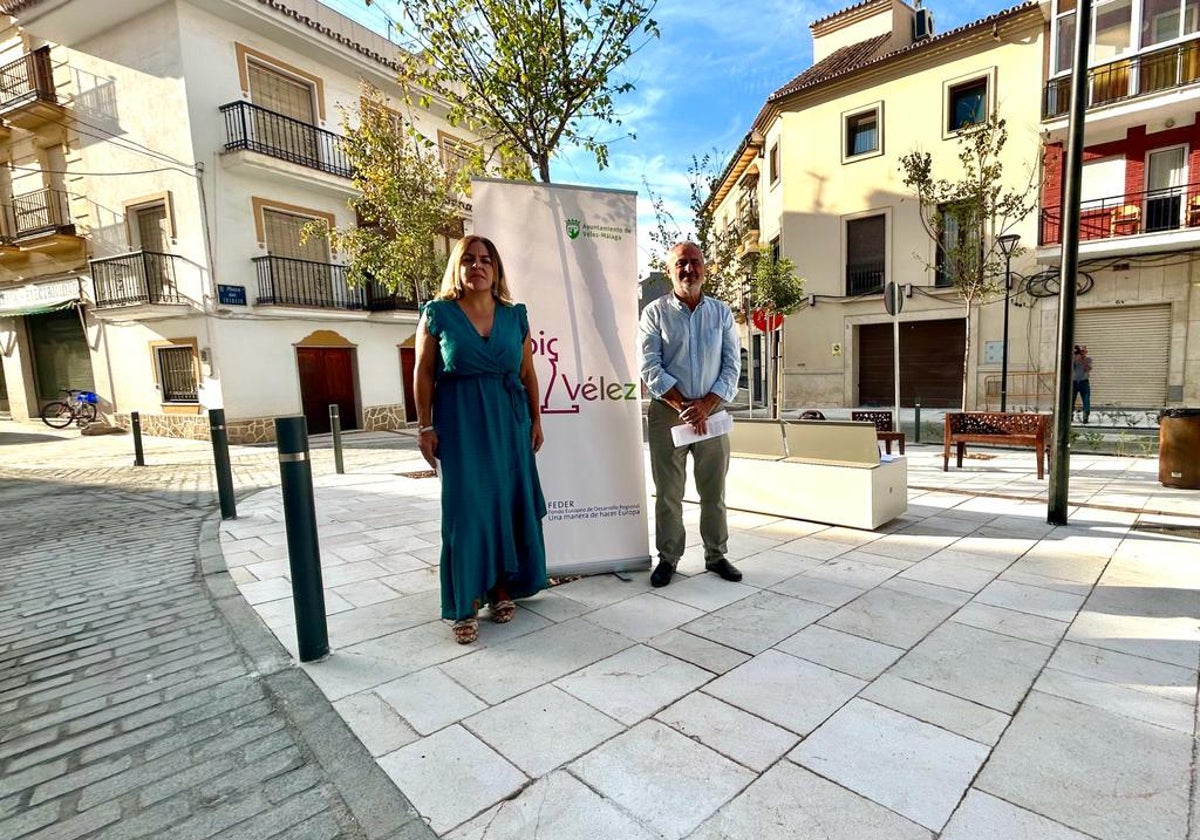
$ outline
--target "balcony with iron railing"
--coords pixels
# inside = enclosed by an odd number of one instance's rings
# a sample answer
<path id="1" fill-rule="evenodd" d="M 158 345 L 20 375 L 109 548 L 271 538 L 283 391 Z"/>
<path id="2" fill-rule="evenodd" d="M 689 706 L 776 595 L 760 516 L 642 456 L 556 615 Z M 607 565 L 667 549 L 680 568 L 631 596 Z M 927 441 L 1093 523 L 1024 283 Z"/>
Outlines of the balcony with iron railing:
<path id="1" fill-rule="evenodd" d="M 23 128 L 33 128 L 53 117 L 62 110 L 58 105 L 53 76 L 53 69 L 49 46 L 44 46 L 0 67 L 0 116 L 10 123 Z"/>
<path id="2" fill-rule="evenodd" d="M 5 215 L 4 238 L 17 243 L 47 235 L 60 234 L 74 235 L 74 228 L 69 211 L 70 197 L 64 190 L 45 188 L 13 197 Z"/>
<path id="3" fill-rule="evenodd" d="M 850 297 L 878 293 L 882 293 L 885 279 L 885 267 L 884 262 L 853 265 L 846 265 L 846 295 Z"/>
<path id="4" fill-rule="evenodd" d="M 389 292 L 376 282 L 363 287 L 353 287 L 347 281 L 348 267 L 341 265 L 269 255 L 251 259 L 256 266 L 258 287 L 257 304 L 310 307 L 374 312 L 378 311 L 417 310 L 417 301 L 399 294 Z"/>
<path id="5" fill-rule="evenodd" d="M 185 302 L 178 292 L 176 262 L 180 259 L 177 255 L 148 251 L 139 251 L 116 256 L 90 260 L 94 290 L 94 297 L 97 308 L 104 308 L 154 304 L 180 304 Z"/>
<path id="6" fill-rule="evenodd" d="M 238 101 L 221 106 L 220 110 L 224 118 L 226 134 L 225 152 L 233 152 L 247 150 L 344 178 L 351 178 L 353 171 L 344 148 L 345 140 L 342 136 L 244 101 Z"/>
<path id="7" fill-rule="evenodd" d="M 1149 96 L 1200 82 L 1200 38 L 1091 68 L 1087 74 L 1087 105 L 1089 109 Z M 1067 114 L 1070 104 L 1070 75 L 1054 78 L 1044 88 L 1043 119 L 1055 119 Z"/>
<path id="8" fill-rule="evenodd" d="M 1080 210 L 1079 237 L 1081 242 L 1134 237 L 1150 234 L 1164 234 L 1191 229 L 1200 234 L 1200 182 L 1176 187 L 1130 193 L 1083 202 Z M 1060 244 L 1062 240 L 1062 212 L 1060 207 L 1043 208 L 1040 215 L 1040 245 Z"/>

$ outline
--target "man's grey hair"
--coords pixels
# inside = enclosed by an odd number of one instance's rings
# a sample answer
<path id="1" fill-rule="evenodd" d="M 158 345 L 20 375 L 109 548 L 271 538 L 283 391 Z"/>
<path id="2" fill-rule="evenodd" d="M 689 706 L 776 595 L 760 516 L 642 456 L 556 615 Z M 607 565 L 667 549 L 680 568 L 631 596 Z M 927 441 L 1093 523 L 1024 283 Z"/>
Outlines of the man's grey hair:
<path id="1" fill-rule="evenodd" d="M 668 256 L 676 250 L 681 248 L 685 248 L 689 246 L 694 247 L 701 252 L 703 257 L 703 250 L 696 242 L 688 240 L 677 242 L 669 248 L 668 253 L 667 251 Z"/>

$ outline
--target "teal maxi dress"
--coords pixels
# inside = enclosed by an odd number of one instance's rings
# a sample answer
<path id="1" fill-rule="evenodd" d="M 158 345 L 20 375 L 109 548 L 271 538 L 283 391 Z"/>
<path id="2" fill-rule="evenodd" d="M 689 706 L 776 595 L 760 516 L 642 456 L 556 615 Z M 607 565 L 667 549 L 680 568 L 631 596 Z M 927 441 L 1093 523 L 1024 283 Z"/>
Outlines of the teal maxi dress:
<path id="1" fill-rule="evenodd" d="M 469 618 L 487 598 L 487 592 L 502 583 L 510 598 L 528 597 L 548 586 L 542 519 L 547 513 L 531 443 L 531 421 L 527 393 L 519 377 L 524 343 L 530 334 L 526 306 L 497 303 L 491 336 L 484 340 L 455 300 L 433 300 L 424 306 L 427 329 L 439 344 L 433 400 L 433 421 L 437 431 L 442 486 L 442 544 L 440 564 L 442 618 L 455 620 Z"/>

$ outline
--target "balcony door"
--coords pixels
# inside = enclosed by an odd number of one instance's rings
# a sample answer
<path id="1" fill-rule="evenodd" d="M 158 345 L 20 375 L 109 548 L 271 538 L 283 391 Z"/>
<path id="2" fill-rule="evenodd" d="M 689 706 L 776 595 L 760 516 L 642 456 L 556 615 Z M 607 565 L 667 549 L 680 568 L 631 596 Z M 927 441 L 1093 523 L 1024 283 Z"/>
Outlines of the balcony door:
<path id="1" fill-rule="evenodd" d="M 333 287 L 328 243 L 315 235 L 302 242 L 301 232 L 304 225 L 314 220 L 310 217 L 263 208 L 264 231 L 268 252 L 271 257 L 270 266 L 274 300 L 278 303 L 288 303 L 309 306 L 332 306 L 335 298 Z"/>
<path id="2" fill-rule="evenodd" d="M 316 130 L 315 94 L 311 84 L 294 78 L 252 61 L 248 65 L 248 77 L 252 103 L 262 110 L 253 110 L 253 141 L 270 154 L 307 166 L 314 166 L 320 163 Z"/>
<path id="3" fill-rule="evenodd" d="M 1147 191 L 1145 216 L 1147 232 L 1174 230 L 1181 226 L 1184 187 L 1186 183 L 1186 162 L 1185 147 L 1180 146 L 1151 152 L 1147 156 Z"/>
<path id="4" fill-rule="evenodd" d="M 167 253 L 169 241 L 167 211 L 165 204 L 160 203 L 136 208 L 131 211 L 133 216 L 132 230 L 136 238 L 135 247 L 142 252 L 142 263 L 144 267 L 150 300 L 158 300 L 165 294 L 174 294 L 173 279 L 170 274 L 171 266 Z"/>

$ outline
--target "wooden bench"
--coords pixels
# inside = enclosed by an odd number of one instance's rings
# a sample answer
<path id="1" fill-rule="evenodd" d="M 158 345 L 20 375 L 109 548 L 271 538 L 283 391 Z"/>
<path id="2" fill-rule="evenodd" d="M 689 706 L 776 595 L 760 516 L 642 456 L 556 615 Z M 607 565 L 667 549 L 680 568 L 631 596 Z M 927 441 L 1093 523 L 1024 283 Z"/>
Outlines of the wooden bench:
<path id="1" fill-rule="evenodd" d="M 1032 413 L 971 412 L 947 412 L 945 416 L 943 471 L 947 471 L 952 443 L 956 448 L 956 467 L 961 468 L 967 443 L 980 443 L 1009 446 L 1026 446 L 1035 448 L 1038 480 L 1044 478 L 1045 462 L 1049 444 L 1048 432 L 1050 420 L 1050 414 Z"/>
<path id="2" fill-rule="evenodd" d="M 878 440 L 884 442 L 887 454 L 892 454 L 892 441 L 897 441 L 899 445 L 899 454 L 905 454 L 905 434 L 894 430 L 892 411 L 871 411 L 851 411 L 851 421 L 874 423 Z"/>

